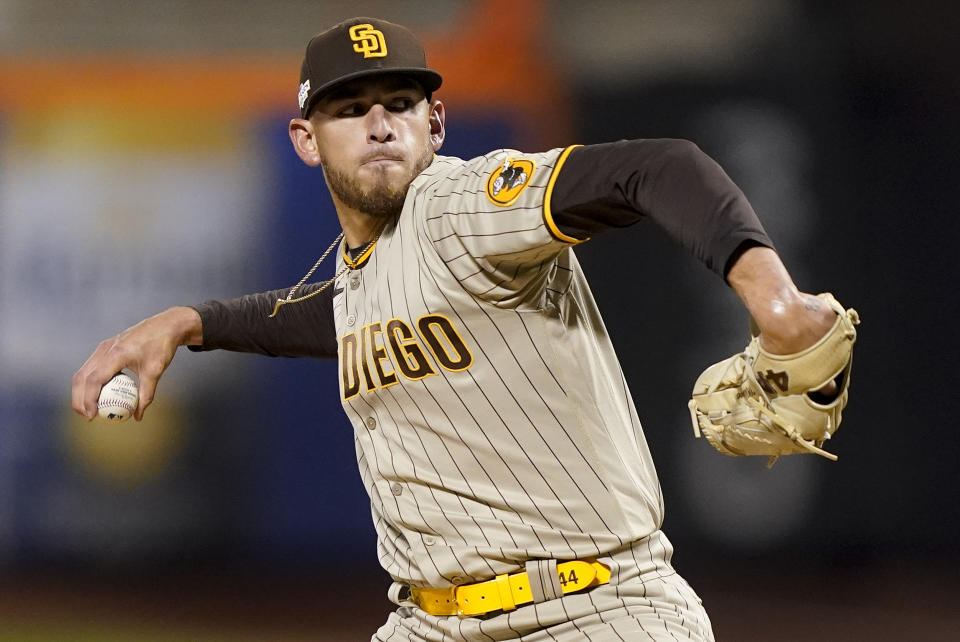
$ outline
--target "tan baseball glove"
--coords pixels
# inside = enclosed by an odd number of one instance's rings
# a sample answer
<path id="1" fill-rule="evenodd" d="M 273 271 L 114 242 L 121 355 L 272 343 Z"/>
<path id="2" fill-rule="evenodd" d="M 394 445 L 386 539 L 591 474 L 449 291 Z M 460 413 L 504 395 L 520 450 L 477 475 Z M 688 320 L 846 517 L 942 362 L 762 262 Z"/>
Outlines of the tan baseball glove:
<path id="1" fill-rule="evenodd" d="M 838 317 L 832 329 L 816 343 L 800 352 L 788 355 L 775 355 L 764 351 L 755 335 L 744 351 L 707 368 L 696 381 L 689 407 L 695 435 L 704 435 L 717 450 L 730 456 L 767 455 L 771 466 L 781 454 L 815 453 L 835 461 L 837 457 L 820 447 L 839 427 L 842 409 L 847 405 L 853 349 L 859 317 L 854 309 L 844 309 L 830 293 L 817 295 L 837 311 Z M 828 400 L 815 392 L 831 381 L 836 381 L 838 392 Z"/>

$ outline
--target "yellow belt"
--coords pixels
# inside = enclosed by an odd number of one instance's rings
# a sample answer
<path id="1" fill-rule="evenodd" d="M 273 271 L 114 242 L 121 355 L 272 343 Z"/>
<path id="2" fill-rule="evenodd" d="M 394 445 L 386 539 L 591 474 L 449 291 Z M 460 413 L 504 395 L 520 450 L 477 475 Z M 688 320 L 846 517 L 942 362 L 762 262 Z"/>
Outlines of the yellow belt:
<path id="1" fill-rule="evenodd" d="M 519 605 L 534 602 L 527 572 L 497 575 L 495 579 L 477 583 L 440 589 L 428 588 L 411 588 L 411 597 L 427 613 L 437 616 L 459 615 L 464 616 L 480 615 L 497 610 L 511 611 Z M 610 568 L 596 561 L 573 560 L 556 564 L 563 595 L 610 582 Z"/>

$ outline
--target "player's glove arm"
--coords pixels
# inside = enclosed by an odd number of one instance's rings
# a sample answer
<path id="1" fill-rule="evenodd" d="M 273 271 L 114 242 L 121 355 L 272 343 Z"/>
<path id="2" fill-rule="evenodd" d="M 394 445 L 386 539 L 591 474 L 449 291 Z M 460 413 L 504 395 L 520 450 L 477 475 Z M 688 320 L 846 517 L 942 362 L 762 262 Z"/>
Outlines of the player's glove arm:
<path id="1" fill-rule="evenodd" d="M 556 225 L 565 235 L 582 239 L 615 228 L 623 228 L 646 218 L 658 225 L 709 268 L 724 277 L 744 248 L 756 245 L 773 246 L 755 213 L 742 192 L 716 163 L 691 142 L 677 139 L 642 139 L 585 146 L 573 149 L 560 170 L 552 194 L 551 214 Z"/>
<path id="2" fill-rule="evenodd" d="M 269 318 L 277 300 L 286 297 L 289 288 L 283 289 L 248 295 L 226 301 L 208 301 L 192 307 L 200 314 L 203 330 L 203 346 L 189 346 L 193 351 L 221 349 L 262 354 L 270 356 L 336 358 L 337 345 L 332 306 L 332 288 L 294 305 L 284 306 L 274 318 Z M 301 291 L 304 296 L 319 288 L 321 283 L 306 284 Z"/>

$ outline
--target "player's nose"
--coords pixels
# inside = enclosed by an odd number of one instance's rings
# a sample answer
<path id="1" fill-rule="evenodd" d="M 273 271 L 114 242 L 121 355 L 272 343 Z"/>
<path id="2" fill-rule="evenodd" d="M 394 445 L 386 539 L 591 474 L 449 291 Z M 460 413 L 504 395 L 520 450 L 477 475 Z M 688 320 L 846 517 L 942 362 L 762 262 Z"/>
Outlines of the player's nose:
<path id="1" fill-rule="evenodd" d="M 396 138 L 396 133 L 393 127 L 390 113 L 382 104 L 375 104 L 366 114 L 367 120 L 368 136 L 369 142 L 387 142 L 392 141 Z"/>

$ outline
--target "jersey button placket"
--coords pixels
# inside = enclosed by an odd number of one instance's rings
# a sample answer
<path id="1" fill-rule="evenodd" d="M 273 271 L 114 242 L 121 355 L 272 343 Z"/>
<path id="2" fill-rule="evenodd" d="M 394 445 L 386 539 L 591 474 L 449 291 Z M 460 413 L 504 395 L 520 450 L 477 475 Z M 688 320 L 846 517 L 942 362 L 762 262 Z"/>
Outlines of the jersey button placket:
<path id="1" fill-rule="evenodd" d="M 355 290 L 359 288 L 360 284 L 360 274 L 353 274 L 349 280 L 349 286 L 351 290 Z"/>
<path id="2" fill-rule="evenodd" d="M 399 483 L 395 482 L 390 485 L 392 493 L 396 496 L 402 495 L 403 490 L 403 486 Z"/>
<path id="3" fill-rule="evenodd" d="M 366 417 L 365 423 L 366 427 L 370 430 L 375 430 L 377 425 L 377 420 L 372 416 Z"/>
<path id="4" fill-rule="evenodd" d="M 353 326 L 356 321 L 356 319 L 355 315 L 351 314 L 347 316 L 346 321 L 347 326 Z"/>

